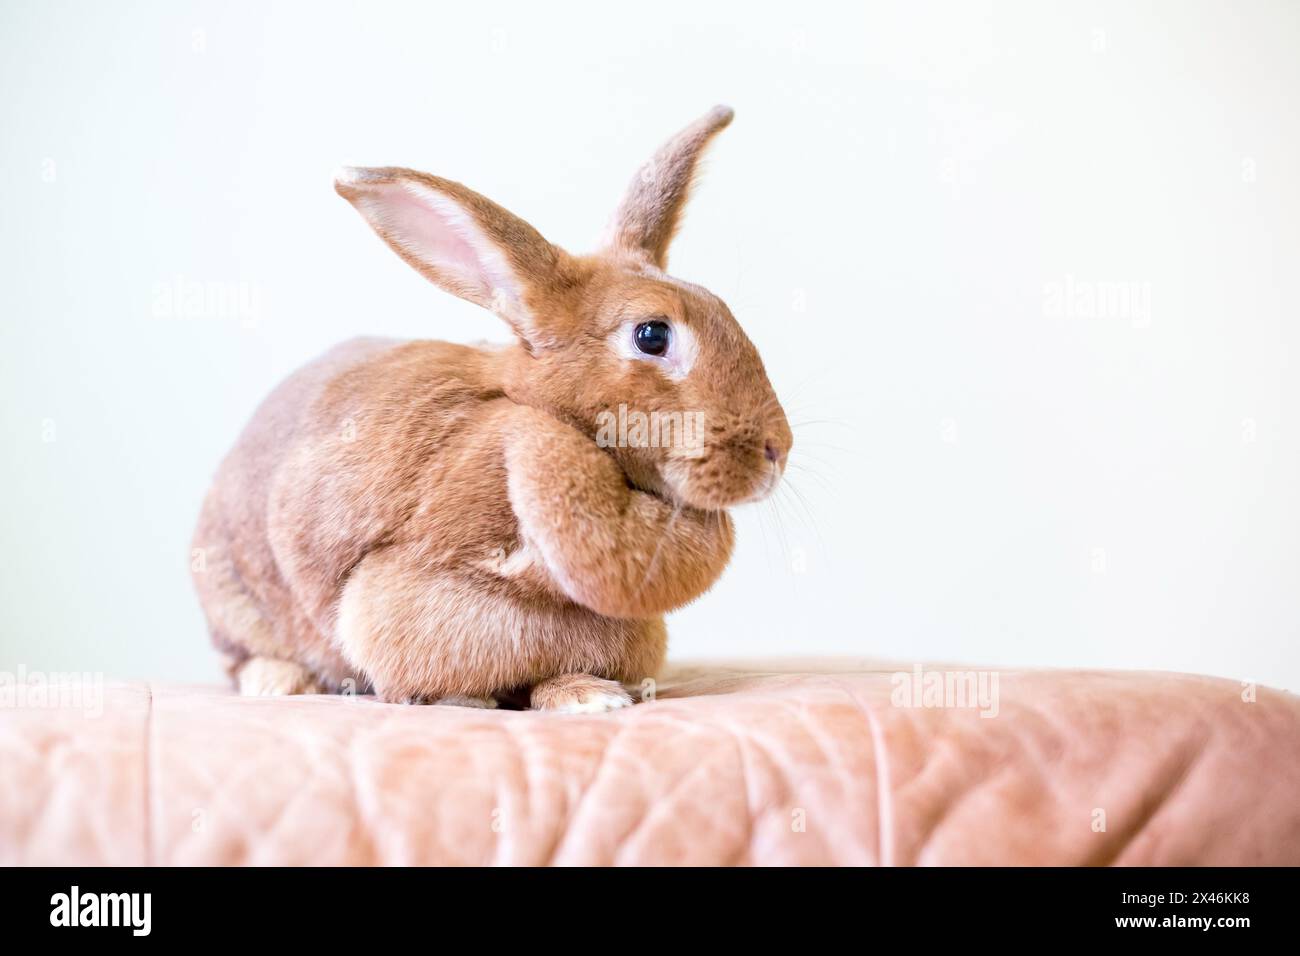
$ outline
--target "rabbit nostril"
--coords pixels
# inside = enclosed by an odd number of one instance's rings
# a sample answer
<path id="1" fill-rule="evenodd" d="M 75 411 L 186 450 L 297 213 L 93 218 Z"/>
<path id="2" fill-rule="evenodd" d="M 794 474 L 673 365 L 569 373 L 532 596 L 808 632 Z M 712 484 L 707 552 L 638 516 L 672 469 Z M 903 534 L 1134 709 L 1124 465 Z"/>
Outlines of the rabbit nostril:
<path id="1" fill-rule="evenodd" d="M 778 462 L 782 456 L 782 450 L 773 442 L 769 440 L 765 442 L 764 449 L 765 458 L 770 462 Z"/>

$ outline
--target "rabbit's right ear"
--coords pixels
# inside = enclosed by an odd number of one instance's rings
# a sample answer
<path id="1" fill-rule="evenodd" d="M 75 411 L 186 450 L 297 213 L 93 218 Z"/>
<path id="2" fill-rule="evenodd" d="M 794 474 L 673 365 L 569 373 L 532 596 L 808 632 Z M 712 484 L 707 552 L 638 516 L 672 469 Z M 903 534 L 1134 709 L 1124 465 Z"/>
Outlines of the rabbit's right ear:
<path id="1" fill-rule="evenodd" d="M 607 249 L 644 258 L 661 269 L 666 267 L 668 247 L 680 223 L 683 209 L 702 154 L 713 137 L 730 123 L 734 114 L 730 107 L 718 105 L 671 138 L 638 172 L 606 229 L 603 245 Z"/>
<path id="2" fill-rule="evenodd" d="M 484 197 L 458 183 L 408 169 L 346 167 L 335 173 L 335 190 L 353 204 L 374 229 L 411 266 L 444 290 L 489 309 L 506 320 L 526 342 L 537 344 L 542 335 L 535 319 L 548 285 L 552 283 L 562 251 L 550 244 L 530 225 Z"/>

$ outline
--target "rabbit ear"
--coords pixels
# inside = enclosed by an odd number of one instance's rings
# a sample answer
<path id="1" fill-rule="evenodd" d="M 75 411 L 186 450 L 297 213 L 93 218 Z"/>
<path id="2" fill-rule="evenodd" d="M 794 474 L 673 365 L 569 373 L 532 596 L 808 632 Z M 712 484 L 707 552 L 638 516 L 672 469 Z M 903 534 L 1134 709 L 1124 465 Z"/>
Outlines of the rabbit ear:
<path id="1" fill-rule="evenodd" d="M 656 267 L 665 268 L 668 247 L 680 221 L 681 212 L 690 189 L 699 157 L 713 136 L 731 122 L 734 114 L 731 108 L 717 105 L 708 113 L 670 139 L 641 169 L 631 183 L 605 234 L 604 246 L 612 251 L 630 252 L 648 258 Z"/>
<path id="2" fill-rule="evenodd" d="M 489 200 L 458 183 L 408 169 L 345 167 L 335 173 L 335 190 L 353 204 L 374 229 L 407 263 L 444 290 L 489 309 L 507 321 L 528 342 L 537 334 L 534 314 L 540 297 L 553 276 L 561 253 L 525 222 Z"/>

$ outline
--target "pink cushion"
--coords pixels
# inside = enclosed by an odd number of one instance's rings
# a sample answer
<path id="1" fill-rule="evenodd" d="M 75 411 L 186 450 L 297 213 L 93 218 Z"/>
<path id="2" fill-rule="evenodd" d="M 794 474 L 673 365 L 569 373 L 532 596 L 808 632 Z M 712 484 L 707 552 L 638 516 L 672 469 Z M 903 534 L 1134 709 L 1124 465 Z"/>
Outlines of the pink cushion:
<path id="1" fill-rule="evenodd" d="M 832 662 L 678 666 L 664 676 L 655 701 L 609 715 L 581 716 L 393 705 L 339 697 L 241 698 L 224 689 L 142 684 L 105 684 L 100 716 L 82 703 L 0 708 L 0 864 L 1300 864 L 1300 699 L 1226 680 L 1156 673 L 999 671 L 995 708 L 906 705 L 914 674 L 896 678 L 894 667 Z"/>

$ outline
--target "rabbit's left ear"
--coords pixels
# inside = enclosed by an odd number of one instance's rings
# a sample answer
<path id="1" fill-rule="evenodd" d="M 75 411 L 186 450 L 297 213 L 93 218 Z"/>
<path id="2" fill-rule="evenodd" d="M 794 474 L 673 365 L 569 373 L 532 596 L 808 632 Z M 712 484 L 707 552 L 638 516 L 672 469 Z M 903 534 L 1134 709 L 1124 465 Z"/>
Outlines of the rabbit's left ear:
<path id="1" fill-rule="evenodd" d="M 699 158 L 714 135 L 731 122 L 735 112 L 727 106 L 717 106 L 669 140 L 637 173 L 607 228 L 603 244 L 611 252 L 629 253 L 647 259 L 661 270 L 666 264 L 668 247 L 679 224 L 683 208 L 691 187 Z"/>
<path id="2" fill-rule="evenodd" d="M 534 228 L 508 211 L 459 183 L 407 169 L 345 167 L 335 173 L 335 190 L 352 203 L 387 244 L 421 274 L 448 292 L 486 308 L 505 319 L 525 342 L 536 345 L 540 336 L 535 317 L 555 276 L 562 251 L 545 240 Z"/>

